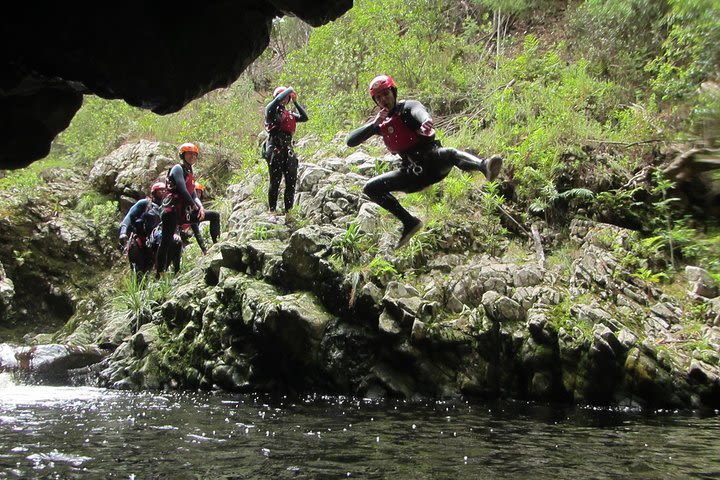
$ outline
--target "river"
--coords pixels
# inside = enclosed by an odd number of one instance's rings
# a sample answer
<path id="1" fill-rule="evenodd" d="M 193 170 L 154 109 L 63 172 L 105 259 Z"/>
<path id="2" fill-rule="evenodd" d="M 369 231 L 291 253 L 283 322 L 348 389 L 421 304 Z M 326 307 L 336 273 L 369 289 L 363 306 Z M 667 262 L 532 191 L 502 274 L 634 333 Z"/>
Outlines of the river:
<path id="1" fill-rule="evenodd" d="M 458 400 L 425 402 L 383 401 L 337 397 L 310 397 L 298 400 L 232 394 L 132 392 L 83 387 L 16 386 L 0 375 L 0 478 L 81 479 L 330 479 L 351 478 L 374 479 L 625 479 L 720 478 L 720 412 L 651 412 L 554 406 L 512 402 L 477 403 Z"/>

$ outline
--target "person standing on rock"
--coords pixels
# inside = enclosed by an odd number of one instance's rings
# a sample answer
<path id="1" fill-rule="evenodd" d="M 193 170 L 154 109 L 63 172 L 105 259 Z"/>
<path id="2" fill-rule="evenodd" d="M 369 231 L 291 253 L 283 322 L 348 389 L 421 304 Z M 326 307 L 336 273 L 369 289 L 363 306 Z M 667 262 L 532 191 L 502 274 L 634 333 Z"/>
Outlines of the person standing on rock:
<path id="1" fill-rule="evenodd" d="M 265 108 L 265 128 L 269 135 L 266 148 L 267 152 L 266 157 L 269 169 L 269 181 L 268 200 L 270 212 L 274 219 L 281 180 L 285 178 L 284 204 L 285 214 L 292 209 L 294 202 L 295 188 L 297 179 L 298 159 L 293 149 L 292 139 L 296 129 L 296 122 L 306 122 L 309 118 L 303 106 L 297 102 L 297 96 L 292 87 L 277 86 L 273 93 L 273 99 Z M 292 112 L 285 107 L 292 101 L 298 112 Z"/>
<path id="2" fill-rule="evenodd" d="M 373 100 L 381 109 L 372 121 L 350 133 L 347 140 L 348 147 L 356 147 L 374 135 L 380 135 L 389 151 L 400 156 L 402 163 L 400 169 L 377 176 L 366 183 L 363 191 L 371 200 L 390 212 L 403 223 L 401 235 L 396 248 L 402 247 L 423 227 L 422 221 L 409 213 L 391 193 L 398 191 L 408 193 L 417 192 L 444 179 L 454 165 L 464 171 L 480 171 L 490 180 L 494 180 L 499 174 L 502 164 L 502 159 L 498 154 L 484 160 L 454 148 L 444 148 L 435 137 L 434 123 L 424 106 L 416 100 L 397 101 L 397 86 L 390 75 L 379 75 L 372 80 L 369 87 L 369 93 Z"/>
<path id="3" fill-rule="evenodd" d="M 140 280 L 144 274 L 151 270 L 154 264 L 154 250 L 152 244 L 152 232 L 160 222 L 160 211 L 166 192 L 166 186 L 164 182 L 156 182 L 151 187 L 151 196 L 138 200 L 129 210 L 121 222 L 118 241 L 121 247 L 127 254 L 131 267 Z"/>
<path id="4" fill-rule="evenodd" d="M 171 246 L 180 225 L 187 223 L 189 224 L 202 222 L 205 218 L 205 211 L 201 201 L 196 194 L 195 179 L 193 168 L 198 161 L 199 149 L 194 143 L 184 143 L 179 148 L 179 153 L 182 163 L 174 165 L 169 171 L 166 180 L 168 191 L 163 201 L 161 216 L 161 238 L 156 261 L 157 275 L 162 275 L 166 269 L 168 262 L 171 258 Z M 211 220 L 211 232 L 219 232 L 219 214 L 216 225 Z"/>

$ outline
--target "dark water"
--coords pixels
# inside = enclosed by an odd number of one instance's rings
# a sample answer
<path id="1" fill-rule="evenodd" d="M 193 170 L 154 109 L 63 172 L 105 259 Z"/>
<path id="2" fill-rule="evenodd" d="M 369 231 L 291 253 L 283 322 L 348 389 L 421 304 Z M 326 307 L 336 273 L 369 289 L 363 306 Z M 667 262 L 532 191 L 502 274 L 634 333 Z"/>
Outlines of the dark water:
<path id="1" fill-rule="evenodd" d="M 318 398 L 294 401 L 232 395 L 133 393 L 90 388 L 17 386 L 0 383 L 0 478 L 247 479 L 338 479 L 342 478 L 403 479 L 540 479 L 625 479 L 720 478 L 720 416 L 716 411 L 703 416 L 689 412 L 635 412 L 553 407 L 513 403 L 479 404 L 460 401 L 419 403 L 385 402 L 340 398 Z"/>

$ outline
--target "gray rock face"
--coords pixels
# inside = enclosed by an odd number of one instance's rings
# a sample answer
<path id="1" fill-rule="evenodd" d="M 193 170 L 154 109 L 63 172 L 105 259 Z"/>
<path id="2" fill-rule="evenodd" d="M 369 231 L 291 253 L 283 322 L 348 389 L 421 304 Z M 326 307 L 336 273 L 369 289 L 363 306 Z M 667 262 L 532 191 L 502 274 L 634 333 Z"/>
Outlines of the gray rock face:
<path id="1" fill-rule="evenodd" d="M 708 271 L 694 266 L 687 266 L 685 270 L 685 274 L 689 284 L 691 293 L 702 297 L 713 298 L 718 296 L 718 289 Z"/>
<path id="2" fill-rule="evenodd" d="M 169 144 L 142 140 L 137 143 L 123 145 L 108 155 L 97 160 L 89 174 L 89 180 L 94 187 L 102 193 L 128 196 L 135 199 L 144 197 L 149 194 L 152 183 L 158 179 L 163 179 L 169 168 L 177 162 L 176 147 Z"/>
<path id="3" fill-rule="evenodd" d="M 45 156 L 55 135 L 65 128 L 81 105 L 83 94 L 95 94 L 108 99 L 121 98 L 130 104 L 163 114 L 177 111 L 190 101 L 213 89 L 229 86 L 268 45 L 272 19 L 284 15 L 294 15 L 317 27 L 345 13 L 352 5 L 352 0 L 258 0 L 199 4 L 191 11 L 133 0 L 119 4 L 105 4 L 101 9 L 89 9 L 79 3 L 38 9 L 29 4 L 17 3 L 13 9 L 13 21 L 3 23 L 2 34 L 15 40 L 0 52 L 0 62 L 7 67 L 0 75 L 3 87 L 0 99 L 2 118 L 7 119 L 0 130 L 0 138 L 6 146 L 0 154 L 0 168 L 18 168 Z M 191 41 L 178 34 L 178 30 L 190 21 L 195 33 Z M 117 35 L 129 26 L 134 35 Z"/>
<path id="4" fill-rule="evenodd" d="M 441 239 L 421 253 L 391 250 L 386 215 L 360 193 L 366 177 L 357 173 L 360 166 L 383 160 L 356 153 L 345 159 L 329 158 L 317 165 L 301 164 L 301 187 L 298 192 L 298 209 L 271 222 L 265 204 L 252 191 L 258 177 L 227 188 L 234 209 L 220 243 L 189 272 L 176 278 L 167 299 L 140 322 L 118 317 L 107 322 L 101 340 L 120 344 L 102 372 L 103 384 L 119 388 L 190 388 L 286 392 L 326 391 L 359 396 L 439 396 L 476 395 L 599 404 L 654 406 L 720 405 L 719 376 L 720 329 L 711 325 L 710 317 L 717 314 L 717 305 L 708 299 L 708 320 L 691 340 L 683 329 L 687 314 L 682 303 L 633 275 L 622 258 L 635 241 L 633 231 L 587 221 L 574 222 L 572 233 L 579 246 L 573 266 L 544 269 L 514 256 L 494 257 L 470 242 L 455 238 L 473 234 L 472 226 L 432 232 Z M 655 347 L 696 342 L 695 351 Z M 120 183 L 109 160 L 107 174 L 115 189 Z"/>

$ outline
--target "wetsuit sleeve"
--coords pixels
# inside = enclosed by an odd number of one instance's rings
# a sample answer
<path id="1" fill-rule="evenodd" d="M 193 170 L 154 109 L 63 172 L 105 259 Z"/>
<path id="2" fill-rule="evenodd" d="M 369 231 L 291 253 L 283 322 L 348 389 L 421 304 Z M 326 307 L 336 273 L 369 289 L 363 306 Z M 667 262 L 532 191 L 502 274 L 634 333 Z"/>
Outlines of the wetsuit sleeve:
<path id="1" fill-rule="evenodd" d="M 305 122 L 309 120 L 309 118 L 304 107 L 299 103 L 297 102 L 293 102 L 296 107 L 298 111 L 298 113 L 292 113 L 295 117 L 297 122 Z"/>
<path id="2" fill-rule="evenodd" d="M 183 171 L 183 167 L 179 164 L 174 166 L 171 170 L 169 175 L 170 179 L 174 184 L 177 190 L 184 200 L 188 205 L 196 205 L 193 197 L 188 191 L 185 182 Z"/>
<path id="3" fill-rule="evenodd" d="M 134 221 L 138 219 L 146 209 L 147 205 L 147 199 L 141 199 L 134 204 L 127 213 L 123 219 L 121 223 L 120 228 L 119 235 L 127 234 L 129 229 Z"/>
<path id="4" fill-rule="evenodd" d="M 354 147 L 359 145 L 373 136 L 380 133 L 380 128 L 374 124 L 374 121 L 370 121 L 370 122 L 363 126 L 353 131 L 349 134 L 346 142 L 349 147 Z"/>
<path id="5" fill-rule="evenodd" d="M 282 101 L 295 91 L 290 87 L 285 90 L 277 96 L 266 106 L 265 111 L 265 123 L 270 124 L 277 123 L 280 119 L 275 117 L 277 117 L 278 110 L 278 106 L 282 105 Z"/>
<path id="6" fill-rule="evenodd" d="M 402 113 L 404 122 L 411 128 L 415 129 L 419 129 L 422 124 L 431 117 L 424 106 L 420 102 L 413 100 L 405 100 Z"/>
<path id="7" fill-rule="evenodd" d="M 199 208 L 203 208 L 203 205 L 200 199 L 197 195 L 197 191 L 193 191 L 191 195 L 193 199 L 193 203 L 199 207 Z"/>

